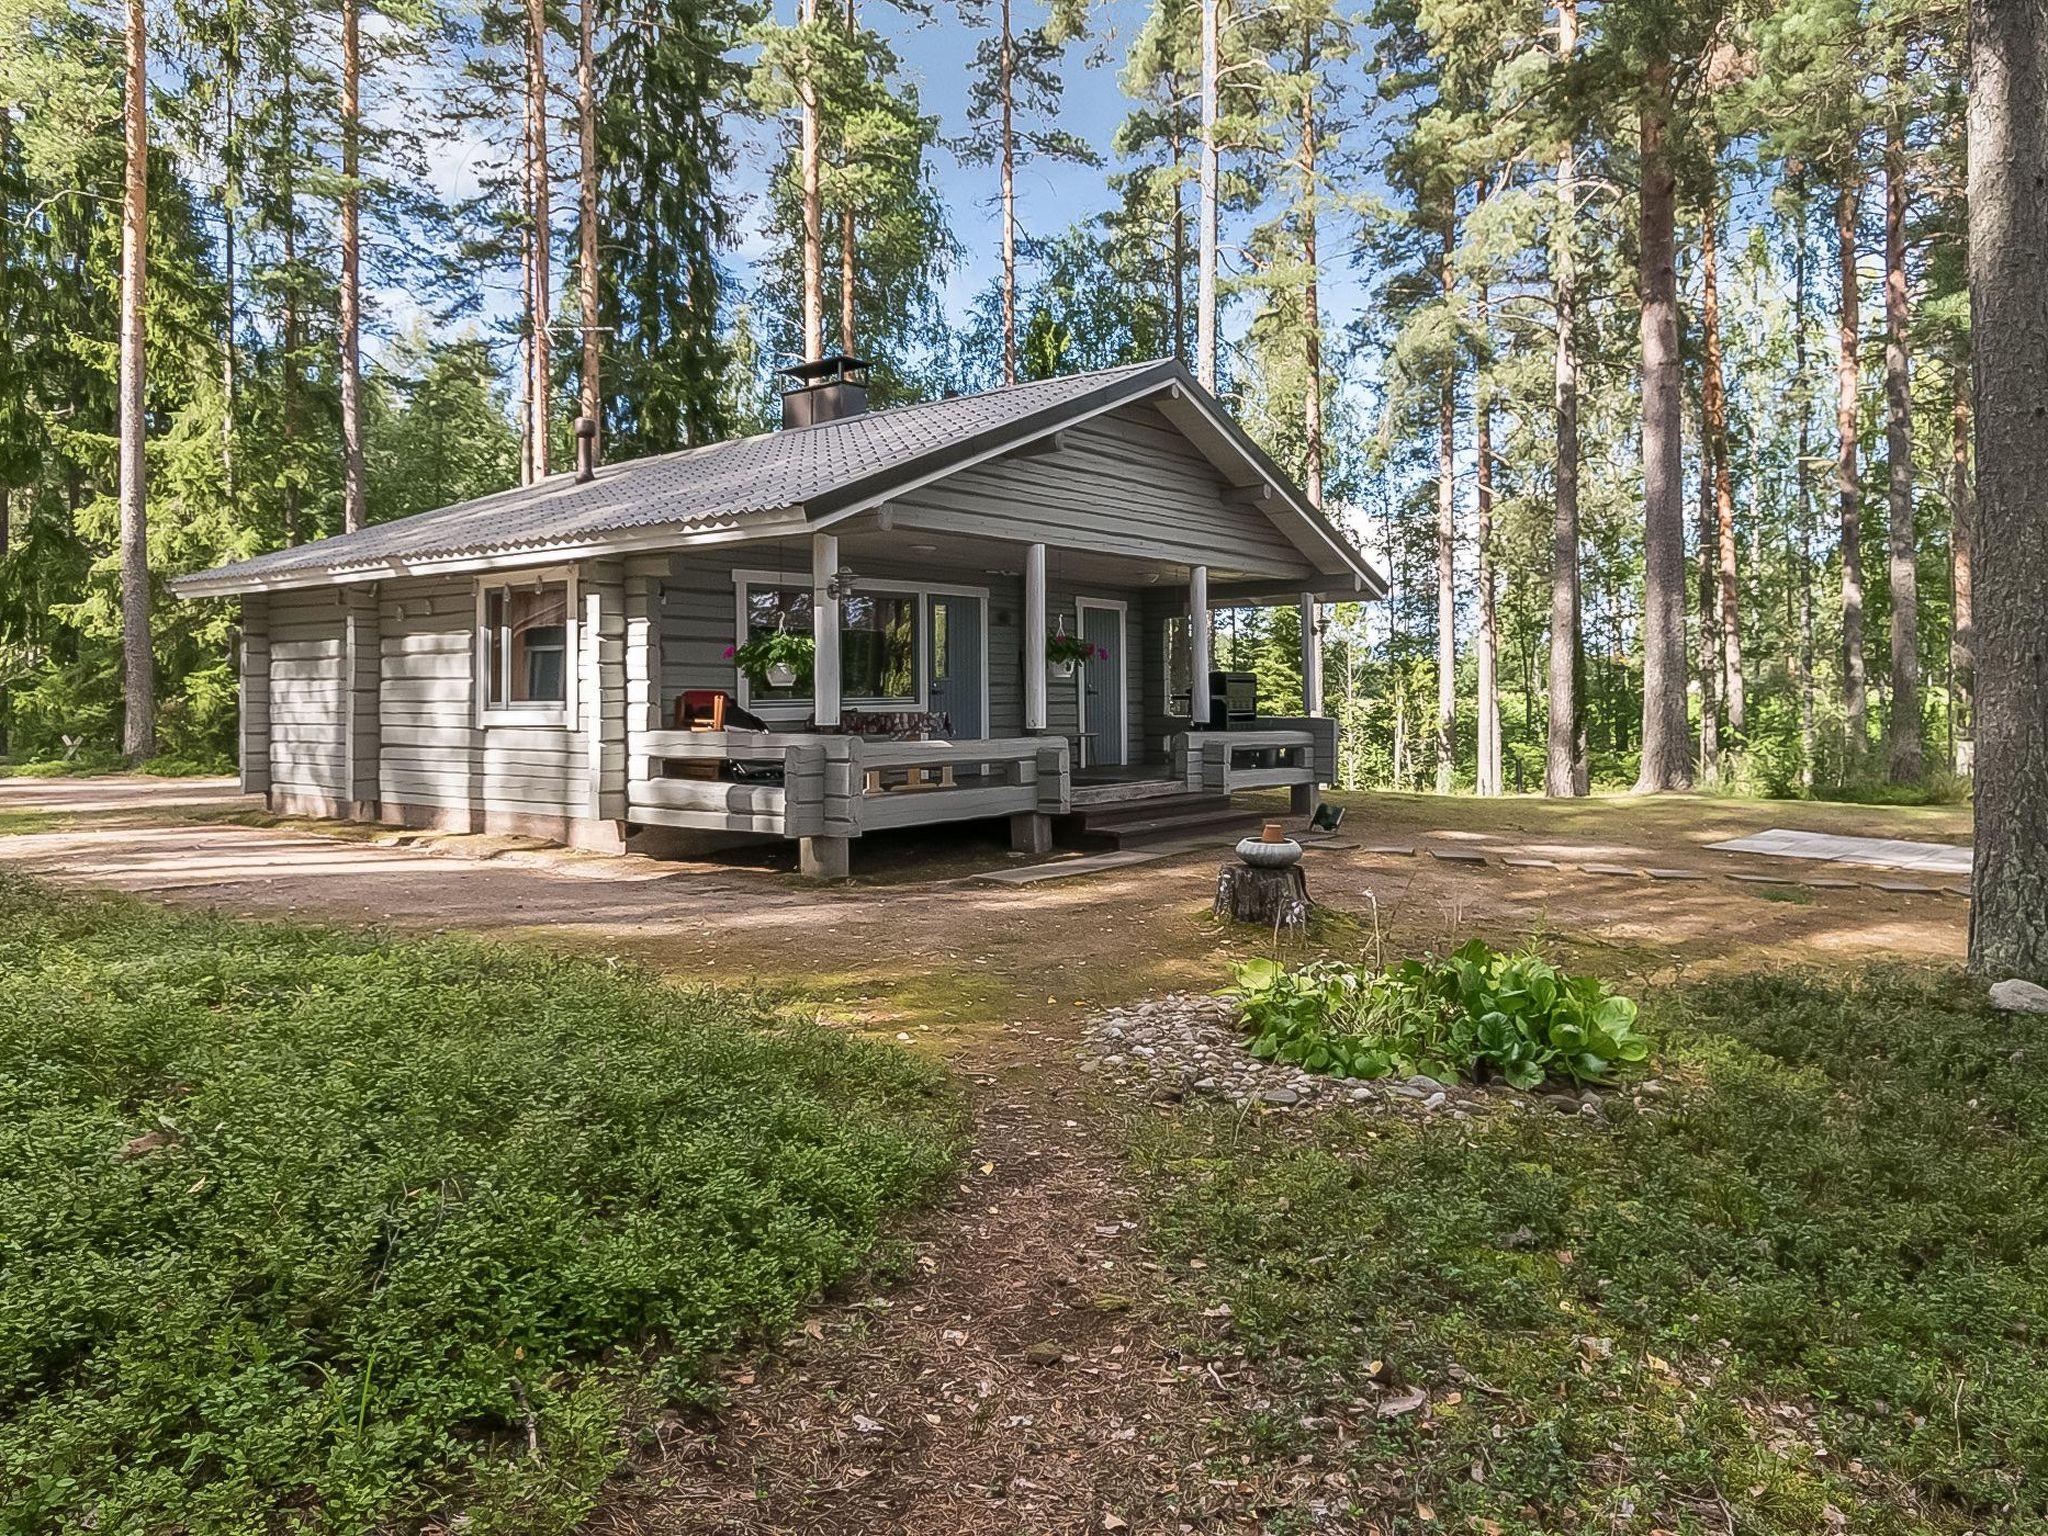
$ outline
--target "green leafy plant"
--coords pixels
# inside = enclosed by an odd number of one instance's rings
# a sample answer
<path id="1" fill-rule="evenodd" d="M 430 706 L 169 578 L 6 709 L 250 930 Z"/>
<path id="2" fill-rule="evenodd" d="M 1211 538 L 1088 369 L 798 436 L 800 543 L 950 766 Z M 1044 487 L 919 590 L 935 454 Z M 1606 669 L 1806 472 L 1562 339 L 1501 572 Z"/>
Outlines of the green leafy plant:
<path id="1" fill-rule="evenodd" d="M 1290 970 L 1269 959 L 1235 965 L 1233 995 L 1252 1038 L 1250 1049 L 1259 1059 L 1288 1061 L 1310 1071 L 1365 1078 L 1420 1074 L 1443 1080 L 1495 1076 L 1526 1090 L 1555 1077 L 1579 1084 L 1608 1082 L 1618 1067 L 1646 1060 L 1649 1045 L 1636 1028 L 1637 1006 L 1594 977 L 1571 977 L 1529 948 L 1501 953 L 1475 938 L 1447 957 L 1410 959 L 1385 969 L 1323 961 Z"/>
<path id="2" fill-rule="evenodd" d="M 787 666 L 795 675 L 794 688 L 807 687 L 813 675 L 815 652 L 813 637 L 778 627 L 753 636 L 736 647 L 728 647 L 726 654 L 757 689 L 766 686 L 767 675 L 772 667 Z"/>

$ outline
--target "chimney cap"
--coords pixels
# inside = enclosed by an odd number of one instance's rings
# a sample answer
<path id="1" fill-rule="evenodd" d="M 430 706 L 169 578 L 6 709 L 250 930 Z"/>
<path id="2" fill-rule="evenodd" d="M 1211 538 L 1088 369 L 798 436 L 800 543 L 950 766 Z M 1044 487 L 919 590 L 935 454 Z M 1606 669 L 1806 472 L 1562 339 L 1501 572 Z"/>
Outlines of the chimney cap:
<path id="1" fill-rule="evenodd" d="M 828 383 L 843 382 L 865 383 L 864 375 L 872 368 L 872 361 L 841 353 L 835 353 L 816 360 L 798 362 L 783 366 L 777 371 L 781 376 L 794 380 L 797 388 L 808 388 Z M 864 377 L 858 378 L 849 377 L 857 374 Z"/>

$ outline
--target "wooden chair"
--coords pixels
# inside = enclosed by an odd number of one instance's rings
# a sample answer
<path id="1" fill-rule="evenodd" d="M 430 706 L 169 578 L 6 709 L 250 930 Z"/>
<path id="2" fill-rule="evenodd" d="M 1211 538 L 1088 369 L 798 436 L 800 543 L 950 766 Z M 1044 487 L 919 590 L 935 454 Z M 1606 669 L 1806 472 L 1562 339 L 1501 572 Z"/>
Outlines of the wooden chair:
<path id="1" fill-rule="evenodd" d="M 725 730 L 728 695 L 721 690 L 685 690 L 676 697 L 673 713 L 673 728 L 680 731 L 705 732 Z"/>

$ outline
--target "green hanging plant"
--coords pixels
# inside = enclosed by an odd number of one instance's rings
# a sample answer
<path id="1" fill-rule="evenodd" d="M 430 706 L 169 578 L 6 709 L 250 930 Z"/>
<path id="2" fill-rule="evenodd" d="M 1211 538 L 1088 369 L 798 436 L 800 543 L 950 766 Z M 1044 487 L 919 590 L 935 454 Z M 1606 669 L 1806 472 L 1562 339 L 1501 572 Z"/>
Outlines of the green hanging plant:
<path id="1" fill-rule="evenodd" d="M 814 637 L 779 628 L 752 636 L 737 647 L 728 647 L 725 654 L 749 680 L 754 687 L 801 688 L 809 685 L 813 677 L 815 654 Z"/>

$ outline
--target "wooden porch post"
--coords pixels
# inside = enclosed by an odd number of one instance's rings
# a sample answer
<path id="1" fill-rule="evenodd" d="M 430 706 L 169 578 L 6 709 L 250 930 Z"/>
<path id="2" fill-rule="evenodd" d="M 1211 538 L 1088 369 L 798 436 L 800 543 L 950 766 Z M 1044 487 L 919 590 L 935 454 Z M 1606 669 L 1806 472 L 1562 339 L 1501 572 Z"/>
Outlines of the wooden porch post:
<path id="1" fill-rule="evenodd" d="M 1190 722 L 1195 729 L 1204 729 L 1210 724 L 1209 674 L 1211 669 L 1211 641 L 1208 596 L 1208 574 L 1206 566 L 1198 565 L 1190 568 L 1189 585 L 1190 658 L 1191 683 Z"/>
<path id="2" fill-rule="evenodd" d="M 1024 629 L 1025 729 L 1033 732 L 1045 730 L 1048 718 L 1046 634 L 1047 595 L 1045 543 L 1035 543 L 1028 546 L 1025 566 Z"/>
<path id="3" fill-rule="evenodd" d="M 1313 593 L 1303 593 L 1300 598 L 1301 658 L 1305 715 L 1311 718 L 1321 717 L 1323 710 L 1323 672 L 1321 636 L 1319 622 L 1319 606 Z"/>
<path id="4" fill-rule="evenodd" d="M 814 721 L 820 729 L 836 729 L 841 723 L 840 601 L 832 595 L 839 563 L 839 549 L 837 535 L 822 533 L 812 536 L 812 596 L 814 652 Z"/>

